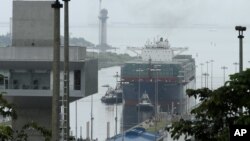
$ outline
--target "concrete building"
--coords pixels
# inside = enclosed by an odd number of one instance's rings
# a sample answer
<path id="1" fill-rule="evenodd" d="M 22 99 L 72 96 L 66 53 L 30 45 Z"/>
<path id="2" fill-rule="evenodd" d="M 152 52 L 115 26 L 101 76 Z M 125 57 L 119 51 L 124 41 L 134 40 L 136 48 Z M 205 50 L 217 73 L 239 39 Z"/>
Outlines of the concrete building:
<path id="1" fill-rule="evenodd" d="M 0 84 L 0 91 L 7 93 L 3 96 L 9 101 L 15 105 L 17 112 L 18 118 L 16 121 L 12 121 L 12 127 L 15 129 L 19 129 L 26 123 L 32 121 L 36 122 L 40 125 L 46 127 L 47 129 L 51 129 L 52 86 L 52 80 L 53 76 L 52 72 L 53 50 L 53 10 L 50 5 L 55 1 L 32 1 L 28 0 L 26 1 L 13 1 L 13 32 L 12 41 L 13 45 L 10 47 L 0 48 L 0 74 L 4 75 L 4 79 Z M 69 57 L 70 101 L 73 101 L 95 93 L 97 92 L 98 66 L 96 61 L 98 60 L 86 58 L 86 47 L 69 46 Z M 60 83 L 61 95 L 63 95 L 63 47 L 61 47 L 61 68 Z M 34 132 L 32 136 L 29 140 L 34 141 L 39 141 L 44 139 L 38 134 Z"/>

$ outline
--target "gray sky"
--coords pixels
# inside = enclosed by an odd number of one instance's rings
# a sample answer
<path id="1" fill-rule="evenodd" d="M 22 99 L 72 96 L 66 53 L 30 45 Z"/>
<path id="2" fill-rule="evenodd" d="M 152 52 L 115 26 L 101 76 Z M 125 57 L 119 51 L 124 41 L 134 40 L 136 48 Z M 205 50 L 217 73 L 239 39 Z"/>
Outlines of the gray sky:
<path id="1" fill-rule="evenodd" d="M 228 66 L 237 61 L 238 54 L 234 53 L 238 51 L 238 44 L 237 33 L 234 29 L 234 25 L 240 25 L 247 26 L 247 30 L 244 34 L 246 38 L 244 38 L 245 52 L 249 52 L 250 36 L 250 0 L 102 0 L 102 7 L 108 9 L 109 13 L 108 26 L 108 43 L 113 46 L 117 47 L 136 46 L 143 46 L 147 39 L 153 39 L 158 35 L 166 37 L 169 39 L 172 46 L 186 46 L 190 47 L 191 54 L 194 55 L 198 53 L 201 61 L 208 59 L 220 60 L 221 56 L 220 52 L 225 52 L 230 55 L 229 59 L 223 59 L 223 62 L 217 64 L 228 64 Z M 99 0 L 70 0 L 70 32 L 72 36 L 78 37 L 82 37 L 98 45 L 98 18 Z M 4 23 L 8 23 L 12 13 L 12 0 L 1 0 L 0 9 L 0 35 L 3 34 L 2 31 L 9 31 L 9 25 Z M 195 29 L 191 28 L 185 28 L 186 26 L 199 27 Z M 247 62 L 249 59 L 248 55 L 245 55 L 246 59 Z M 5 28 L 8 30 L 1 30 L 1 28 Z M 151 28 L 147 28 L 149 24 Z M 157 28 L 158 25 L 162 28 Z M 250 64 L 246 62 L 245 64 Z"/>
<path id="2" fill-rule="evenodd" d="M 234 24 L 239 24 L 250 25 L 250 21 L 248 15 L 250 12 L 250 7 L 249 9 L 250 1 L 248 0 L 102 0 L 102 7 L 109 9 L 109 20 L 110 24 L 148 24 L 152 25 L 159 24 L 164 24 L 170 26 L 174 26 L 190 24 L 218 24 L 224 26 Z M 73 26 L 82 26 L 90 24 L 98 24 L 97 17 L 99 4 L 99 0 L 70 0 L 70 24 Z M 11 16 L 12 12 L 12 0 L 1 0 L 0 10 L 1 12 L 0 19 L 0 23 L 4 23 L 8 22 Z"/>

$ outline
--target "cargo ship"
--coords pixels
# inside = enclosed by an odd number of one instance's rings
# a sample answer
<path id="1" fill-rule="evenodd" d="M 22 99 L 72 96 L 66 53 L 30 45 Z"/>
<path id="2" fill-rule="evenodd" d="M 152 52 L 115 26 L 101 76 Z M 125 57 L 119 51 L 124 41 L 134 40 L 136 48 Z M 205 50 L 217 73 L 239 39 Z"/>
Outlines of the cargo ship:
<path id="1" fill-rule="evenodd" d="M 189 49 L 186 47 L 171 47 L 167 39 L 160 38 L 157 42 L 149 42 L 142 48 L 130 47 L 127 49 L 138 53 L 139 59 L 134 61 L 126 62 L 121 68 L 121 75 L 122 87 L 124 96 L 125 104 L 123 117 L 124 119 L 123 129 L 127 129 L 141 122 L 146 118 L 150 118 L 150 116 L 154 116 L 155 112 L 147 113 L 142 111 L 138 111 L 136 107 L 140 101 L 140 99 L 144 92 L 146 91 L 150 100 L 154 106 L 154 111 L 160 112 L 158 111 L 166 112 L 170 114 L 181 114 L 187 111 L 187 106 L 189 102 L 185 92 L 187 88 L 195 88 L 195 61 L 191 55 L 182 55 L 180 54 Z"/>

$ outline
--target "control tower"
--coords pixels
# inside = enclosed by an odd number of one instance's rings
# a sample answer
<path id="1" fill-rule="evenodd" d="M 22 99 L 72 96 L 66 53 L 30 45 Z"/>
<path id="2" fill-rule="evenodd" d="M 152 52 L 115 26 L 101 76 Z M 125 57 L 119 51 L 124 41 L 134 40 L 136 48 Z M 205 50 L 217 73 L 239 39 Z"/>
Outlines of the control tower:
<path id="1" fill-rule="evenodd" d="M 99 24 L 100 22 L 99 29 L 100 27 L 99 32 L 99 44 L 95 47 L 101 52 L 106 52 L 108 50 L 113 49 L 117 49 L 113 47 L 109 45 L 108 46 L 107 39 L 107 24 L 108 14 L 108 10 L 106 9 L 101 9 L 100 12 L 99 17 L 98 17 L 100 21 Z"/>
<path id="2" fill-rule="evenodd" d="M 108 10 L 106 9 L 102 9 L 100 12 L 99 18 L 100 20 L 100 24 L 101 22 L 100 27 L 100 34 L 99 39 L 100 37 L 99 41 L 99 45 L 105 46 L 106 44 L 107 46 L 107 22 L 106 24 L 108 17 Z"/>

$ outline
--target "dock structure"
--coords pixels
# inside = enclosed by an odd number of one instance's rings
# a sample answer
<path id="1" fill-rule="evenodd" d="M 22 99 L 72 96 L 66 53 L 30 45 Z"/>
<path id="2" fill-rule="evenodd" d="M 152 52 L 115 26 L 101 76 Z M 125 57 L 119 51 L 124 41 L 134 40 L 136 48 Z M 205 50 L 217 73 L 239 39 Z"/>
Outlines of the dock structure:
<path id="1" fill-rule="evenodd" d="M 13 24 L 12 46 L 8 47 L 0 48 L 0 74 L 4 76 L 4 81 L 0 85 L 0 92 L 7 92 L 4 96 L 9 102 L 14 104 L 19 118 L 10 122 L 14 130 L 18 130 L 25 124 L 32 121 L 50 130 L 52 126 L 52 104 L 53 82 L 53 73 L 52 69 L 53 61 L 53 43 L 54 39 L 53 35 L 54 29 L 54 11 L 51 7 L 51 4 L 55 1 L 35 1 L 26 0 L 22 1 L 13 1 Z M 69 103 L 97 92 L 98 69 L 97 60 L 95 59 L 88 59 L 86 56 L 86 47 L 69 46 L 69 94 L 70 92 Z M 59 105 L 62 105 L 62 101 L 64 81 L 64 69 L 63 64 L 65 56 L 61 55 L 59 61 Z M 29 138 L 30 141 L 40 141 L 44 140 L 40 134 L 35 132 L 29 132 L 33 134 Z M 59 116 L 60 120 L 59 124 L 61 125 L 63 121 L 63 110 L 60 111 L 62 112 Z M 64 54 L 64 50 L 60 48 L 60 54 Z M 60 127 L 59 132 L 60 135 L 62 127 Z"/>

